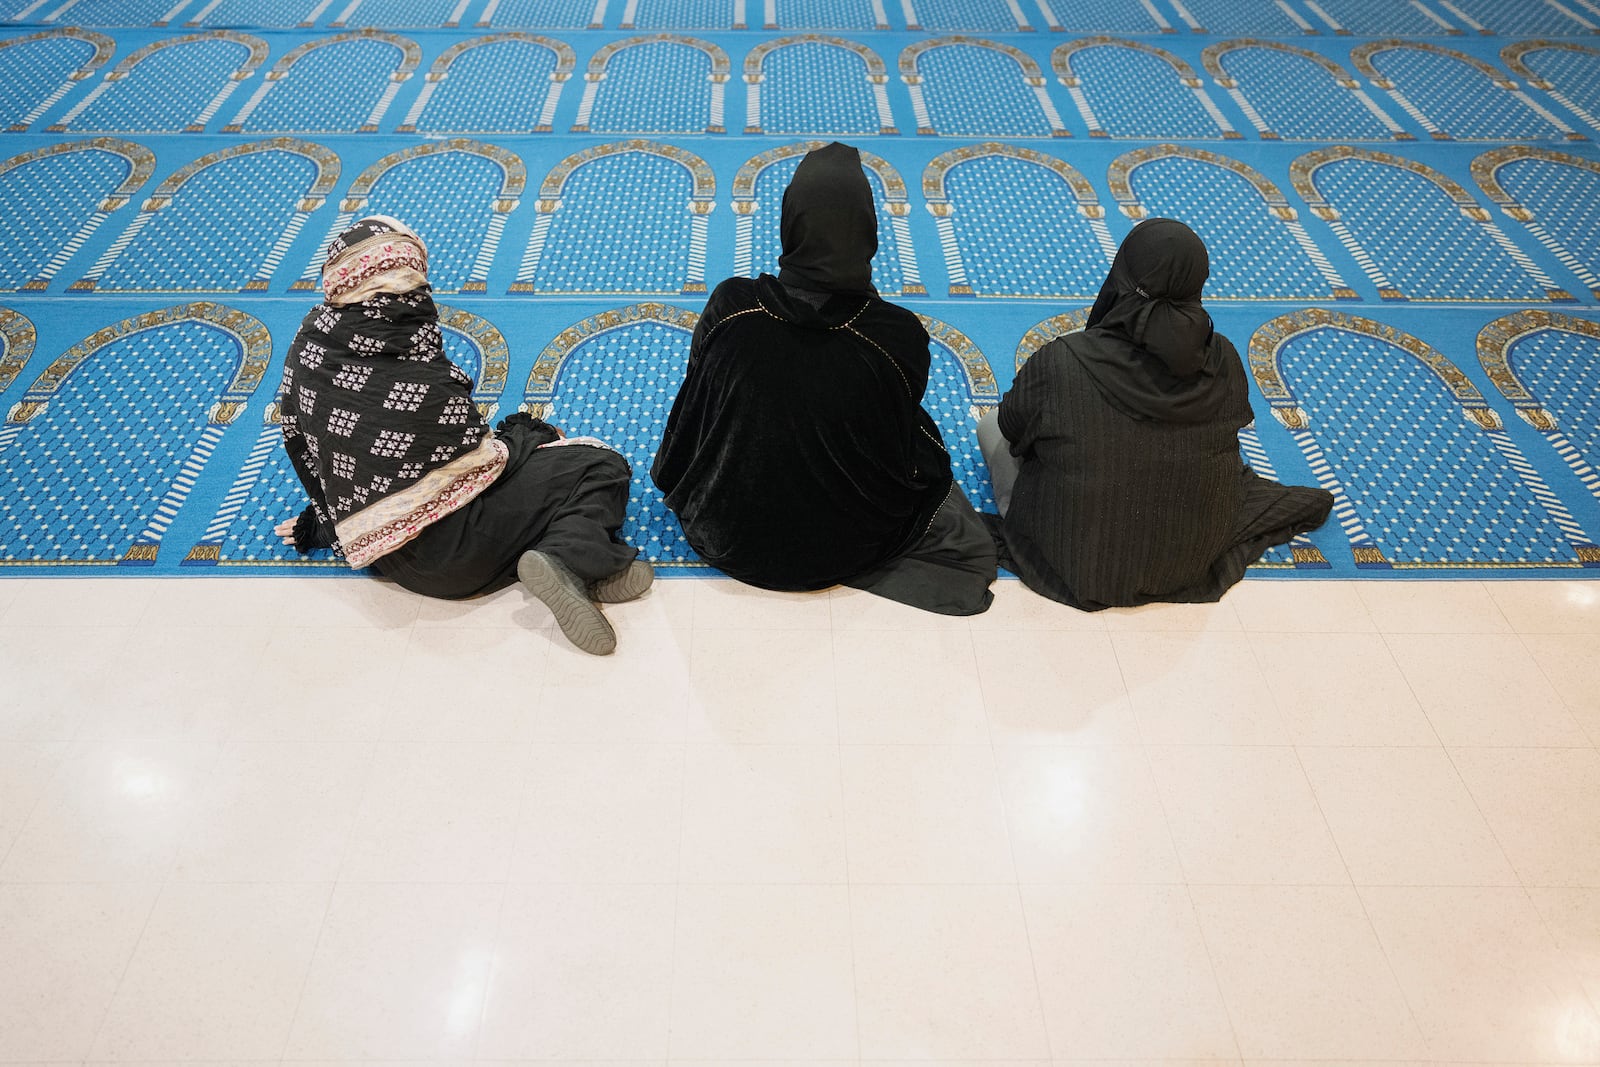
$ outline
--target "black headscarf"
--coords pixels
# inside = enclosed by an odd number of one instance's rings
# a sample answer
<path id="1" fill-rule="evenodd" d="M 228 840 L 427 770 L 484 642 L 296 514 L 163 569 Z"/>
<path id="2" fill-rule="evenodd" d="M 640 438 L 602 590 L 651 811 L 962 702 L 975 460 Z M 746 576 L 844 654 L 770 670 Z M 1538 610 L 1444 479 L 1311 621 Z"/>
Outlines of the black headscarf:
<path id="1" fill-rule="evenodd" d="M 1239 360 L 1226 358 L 1229 350 L 1214 333 L 1210 317 L 1201 304 L 1201 292 L 1209 274 L 1209 257 L 1202 239 L 1183 222 L 1157 217 L 1138 224 L 1124 240 L 1088 318 L 1084 334 L 1072 348 L 1109 402 L 1134 417 L 1177 422 L 1202 422 L 1217 416 L 1232 400 L 1232 390 L 1222 387 Z"/>
<path id="2" fill-rule="evenodd" d="M 877 249 L 877 221 L 871 188 L 863 171 L 858 150 L 836 141 L 805 155 L 783 196 L 780 226 L 781 252 L 778 279 L 787 286 L 817 292 L 877 295 L 871 281 L 871 260 Z"/>

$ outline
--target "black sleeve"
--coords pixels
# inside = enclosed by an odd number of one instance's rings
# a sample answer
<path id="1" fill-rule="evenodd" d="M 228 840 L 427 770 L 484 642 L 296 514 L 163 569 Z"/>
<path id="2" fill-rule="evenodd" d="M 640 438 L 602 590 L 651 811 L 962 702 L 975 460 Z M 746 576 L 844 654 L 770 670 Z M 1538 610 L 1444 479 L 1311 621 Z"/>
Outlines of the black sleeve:
<path id="1" fill-rule="evenodd" d="M 287 415 L 280 424 L 285 448 L 293 468 L 310 500 L 310 505 L 299 515 L 294 532 L 296 550 L 302 553 L 318 548 L 327 547 L 338 549 L 338 543 L 320 480 L 312 468 L 304 436 L 298 429 L 293 415 Z"/>
<path id="2" fill-rule="evenodd" d="M 499 421 L 495 428 L 497 436 L 507 436 L 514 433 L 528 435 L 535 447 L 550 443 L 559 439 L 561 435 L 556 428 L 543 420 L 525 412 L 514 412 Z"/>
<path id="3" fill-rule="evenodd" d="M 998 410 L 999 429 L 1009 442 L 1012 454 L 1019 457 L 1029 454 L 1040 435 L 1049 397 L 1047 390 L 1050 364 L 1057 358 L 1056 346 L 1061 343 L 1057 340 L 1044 345 L 1031 356 L 1018 371 L 1011 387 L 1002 398 Z"/>

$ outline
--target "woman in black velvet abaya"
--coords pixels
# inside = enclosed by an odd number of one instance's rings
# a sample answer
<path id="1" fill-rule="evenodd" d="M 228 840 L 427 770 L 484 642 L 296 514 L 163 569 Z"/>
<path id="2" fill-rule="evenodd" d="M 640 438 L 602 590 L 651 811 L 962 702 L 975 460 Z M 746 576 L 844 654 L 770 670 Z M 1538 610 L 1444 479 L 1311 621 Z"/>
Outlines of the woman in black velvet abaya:
<path id="1" fill-rule="evenodd" d="M 835 143 L 807 154 L 783 197 L 779 274 L 727 279 L 714 289 L 694 333 L 687 372 L 671 412 L 651 475 L 680 519 L 688 541 L 706 562 L 749 584 L 777 590 L 815 590 L 846 583 L 928 610 L 959 615 L 979 613 L 989 604 L 997 559 L 981 523 L 952 477 L 950 462 L 934 421 L 920 405 L 929 376 L 928 336 L 913 313 L 880 299 L 870 280 L 878 230 L 871 192 L 856 149 Z"/>
<path id="2" fill-rule="evenodd" d="M 1172 219 L 1142 221 L 1124 240 L 1083 332 L 1058 337 L 1036 351 L 1020 370 L 996 413 L 979 423 L 979 438 L 994 477 L 1004 546 L 1003 560 L 1031 589 L 1085 611 L 1155 602 L 1217 601 L 1265 550 L 1324 523 L 1333 498 L 1323 489 L 1282 485 L 1255 474 L 1242 460 L 1236 434 L 1253 420 L 1245 371 L 1234 345 L 1215 331 L 1200 299 L 1210 266 L 1205 244 L 1189 227 Z"/>

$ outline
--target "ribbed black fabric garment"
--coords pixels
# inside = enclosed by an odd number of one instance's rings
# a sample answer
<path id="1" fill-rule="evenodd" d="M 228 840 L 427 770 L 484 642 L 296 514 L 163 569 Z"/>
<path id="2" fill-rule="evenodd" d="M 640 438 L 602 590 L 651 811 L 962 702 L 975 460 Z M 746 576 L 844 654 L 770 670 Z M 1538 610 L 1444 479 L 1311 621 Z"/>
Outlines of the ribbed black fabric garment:
<path id="1" fill-rule="evenodd" d="M 1326 521 L 1333 498 L 1321 489 L 1280 485 L 1254 474 L 1241 459 L 1236 433 L 1252 419 L 1243 367 L 1232 344 L 1218 334 L 1209 343 L 1223 346 L 1216 388 L 1226 392 L 1218 414 L 1204 421 L 1172 422 L 1133 417 L 1110 403 L 1072 347 L 1090 340 L 1080 333 L 1050 341 L 1027 361 L 999 408 L 1000 427 L 1022 463 L 1003 528 L 1003 563 L 1039 593 L 1086 611 L 1156 602 L 1206 602 L 1218 600 L 1262 552 Z"/>

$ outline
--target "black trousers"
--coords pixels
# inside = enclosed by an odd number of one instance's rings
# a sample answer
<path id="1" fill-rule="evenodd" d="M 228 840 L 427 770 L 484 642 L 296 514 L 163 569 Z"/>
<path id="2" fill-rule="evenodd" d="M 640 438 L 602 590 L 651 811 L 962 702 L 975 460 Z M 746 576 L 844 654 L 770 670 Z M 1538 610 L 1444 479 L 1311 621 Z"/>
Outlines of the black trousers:
<path id="1" fill-rule="evenodd" d="M 579 444 L 542 448 L 532 420 L 515 419 L 506 421 L 497 435 L 511 449 L 507 465 L 495 482 L 466 506 L 426 527 L 414 540 L 375 561 L 375 569 L 412 592 L 444 599 L 462 599 L 494 591 L 515 582 L 517 562 L 525 551 L 538 549 L 560 561 L 582 581 L 589 584 L 622 571 L 638 554 L 618 537 L 629 499 L 631 471 L 625 457 L 608 449 Z"/>

